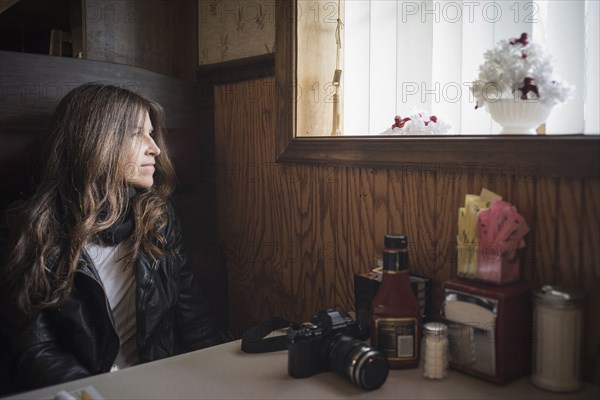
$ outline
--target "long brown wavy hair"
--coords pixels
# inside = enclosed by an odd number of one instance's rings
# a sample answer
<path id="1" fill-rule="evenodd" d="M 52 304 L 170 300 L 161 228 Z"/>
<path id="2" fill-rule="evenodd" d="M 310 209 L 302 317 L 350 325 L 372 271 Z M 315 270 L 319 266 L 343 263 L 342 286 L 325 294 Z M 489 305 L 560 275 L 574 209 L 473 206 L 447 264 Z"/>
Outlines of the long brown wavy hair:
<path id="1" fill-rule="evenodd" d="M 127 241 L 129 248 L 128 262 L 133 262 L 141 249 L 153 260 L 166 256 L 166 246 L 161 231 L 167 223 L 167 200 L 173 192 L 175 181 L 174 169 L 165 144 L 164 112 L 160 105 L 129 90 L 111 85 L 91 83 L 76 87 L 61 100 L 52 118 L 45 146 L 40 177 L 35 194 L 30 198 L 12 207 L 6 215 L 10 227 L 16 227 L 9 242 L 10 251 L 2 271 L 0 287 L 21 312 L 28 314 L 34 310 L 60 305 L 69 294 L 84 246 L 129 213 L 133 212 L 135 230 Z M 154 140 L 162 152 L 155 159 L 154 185 L 150 188 L 138 191 L 131 202 L 126 180 L 130 145 L 136 131 L 142 122 L 146 111 L 149 115 L 155 132 Z"/>

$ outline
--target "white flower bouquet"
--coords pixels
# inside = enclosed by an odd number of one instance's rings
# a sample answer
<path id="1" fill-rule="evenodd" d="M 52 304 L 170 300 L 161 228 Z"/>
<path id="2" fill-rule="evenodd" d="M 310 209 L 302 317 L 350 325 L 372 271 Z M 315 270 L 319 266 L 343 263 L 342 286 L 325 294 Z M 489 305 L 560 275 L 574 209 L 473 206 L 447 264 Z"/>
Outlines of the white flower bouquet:
<path id="1" fill-rule="evenodd" d="M 548 106 L 553 106 L 566 100 L 573 93 L 573 87 L 565 82 L 560 82 L 553 74 L 552 60 L 543 47 L 538 44 L 529 42 L 527 33 L 523 33 L 519 39 L 502 40 L 484 54 L 485 61 L 480 67 L 479 77 L 472 85 L 471 89 L 476 99 L 476 109 L 483 106 L 488 102 L 495 102 L 501 99 L 512 99 L 516 102 L 522 100 L 538 101 Z"/>

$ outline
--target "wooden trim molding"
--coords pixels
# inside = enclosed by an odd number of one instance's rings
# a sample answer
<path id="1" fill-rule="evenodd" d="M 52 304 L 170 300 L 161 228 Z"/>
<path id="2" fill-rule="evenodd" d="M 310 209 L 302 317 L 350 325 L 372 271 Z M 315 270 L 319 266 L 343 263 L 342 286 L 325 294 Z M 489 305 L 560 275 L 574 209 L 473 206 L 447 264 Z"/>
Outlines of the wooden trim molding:
<path id="1" fill-rule="evenodd" d="M 297 19 L 298 11 L 296 0 L 281 0 L 276 3 L 275 60 L 276 112 L 277 118 L 275 135 L 276 157 L 278 162 L 291 161 L 285 154 L 288 150 L 297 152 L 295 156 L 297 161 L 310 161 L 301 156 L 309 154 L 299 148 L 290 148 L 295 145 L 296 111 L 295 100 L 297 96 L 296 82 L 297 54 Z"/>
<path id="2" fill-rule="evenodd" d="M 479 136 L 395 137 L 296 137 L 296 75 L 297 55 L 296 34 L 298 10 L 297 0 L 281 0 L 277 2 L 275 72 L 277 95 L 276 154 L 277 162 L 310 163 L 323 163 L 369 167 L 374 166 L 392 167 L 410 164 L 448 166 L 466 168 L 497 168 L 508 171 L 525 169 L 531 173 L 547 176 L 600 176 L 600 136 L 575 135 L 555 136 L 495 136 L 483 135 Z"/>
<path id="3" fill-rule="evenodd" d="M 600 138 L 578 135 L 572 136 L 526 137 L 467 136 L 398 138 L 382 137 L 378 138 L 368 137 L 301 137 L 291 139 L 283 151 L 279 153 L 278 162 L 305 163 L 321 163 L 368 167 L 409 168 L 434 168 L 446 171 L 458 169 L 467 170 L 500 171 L 508 175 L 515 174 L 530 176 L 564 176 L 595 177 L 600 176 Z"/>
<path id="4" fill-rule="evenodd" d="M 275 53 L 269 53 L 267 54 L 214 64 L 202 65 L 197 68 L 197 78 L 200 83 L 210 85 L 230 83 L 246 80 L 250 80 L 273 75 L 275 66 Z"/>

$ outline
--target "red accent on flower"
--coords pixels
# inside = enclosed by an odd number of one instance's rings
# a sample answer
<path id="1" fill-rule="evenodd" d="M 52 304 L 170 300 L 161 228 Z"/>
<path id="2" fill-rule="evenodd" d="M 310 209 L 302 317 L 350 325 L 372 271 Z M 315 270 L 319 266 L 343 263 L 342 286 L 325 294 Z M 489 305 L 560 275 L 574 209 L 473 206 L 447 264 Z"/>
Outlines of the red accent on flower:
<path id="1" fill-rule="evenodd" d="M 430 121 L 432 121 L 436 123 L 437 123 L 437 119 L 438 120 L 436 116 L 435 115 L 431 115 L 430 117 Z"/>
<path id="2" fill-rule="evenodd" d="M 511 39 L 509 43 L 514 46 L 517 42 L 518 43 L 522 44 L 522 46 L 527 46 L 529 42 L 528 39 L 528 35 L 525 31 L 524 33 L 522 33 L 519 39 Z"/>
<path id="3" fill-rule="evenodd" d="M 406 122 L 411 120 L 410 119 L 409 117 L 402 118 L 402 117 L 398 115 L 394 118 L 395 122 L 391 127 L 392 129 L 395 128 L 403 128 Z"/>
<path id="4" fill-rule="evenodd" d="M 537 99 L 539 96 L 538 87 L 532 82 L 534 82 L 533 78 L 529 77 L 525 77 L 527 78 L 524 78 L 524 84 L 523 88 L 518 89 L 522 92 L 521 99 L 526 100 L 528 99 L 528 93 L 531 92 L 535 94 Z"/>

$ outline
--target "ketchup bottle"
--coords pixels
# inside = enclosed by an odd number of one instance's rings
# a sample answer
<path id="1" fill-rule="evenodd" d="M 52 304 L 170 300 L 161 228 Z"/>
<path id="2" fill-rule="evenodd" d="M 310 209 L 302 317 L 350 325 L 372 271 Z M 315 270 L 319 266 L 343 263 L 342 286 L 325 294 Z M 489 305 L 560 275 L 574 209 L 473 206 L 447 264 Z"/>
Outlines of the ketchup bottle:
<path id="1" fill-rule="evenodd" d="M 420 308 L 409 281 L 407 243 L 407 238 L 403 235 L 386 235 L 384 241 L 382 282 L 371 304 L 371 344 L 387 357 L 391 369 L 418 368 L 420 351 L 420 333 L 421 315 Z"/>

